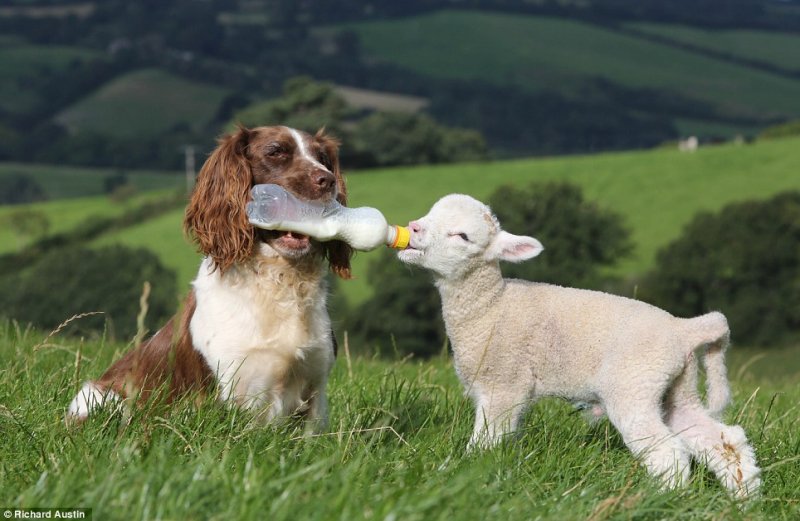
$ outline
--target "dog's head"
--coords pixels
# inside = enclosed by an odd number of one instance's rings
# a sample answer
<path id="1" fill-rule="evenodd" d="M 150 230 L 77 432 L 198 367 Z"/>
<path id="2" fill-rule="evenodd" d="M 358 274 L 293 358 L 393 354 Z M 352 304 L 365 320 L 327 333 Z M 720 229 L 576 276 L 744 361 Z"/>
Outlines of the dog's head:
<path id="1" fill-rule="evenodd" d="M 243 128 L 223 137 L 200 171 L 197 182 L 185 215 L 184 228 L 196 241 L 200 250 L 213 259 L 215 267 L 223 271 L 251 257 L 260 242 L 266 243 L 283 257 L 298 258 L 311 254 L 321 248 L 333 271 L 342 278 L 350 278 L 350 259 L 353 251 L 346 243 L 336 240 L 316 246 L 309 237 L 291 232 L 260 230 L 249 224 L 245 208 L 250 196 L 250 190 L 254 185 L 267 183 L 278 184 L 302 199 L 328 201 L 334 198 L 341 204 L 346 205 L 346 185 L 340 171 L 338 157 L 338 142 L 320 131 L 313 135 L 287 127 L 271 127 Z"/>

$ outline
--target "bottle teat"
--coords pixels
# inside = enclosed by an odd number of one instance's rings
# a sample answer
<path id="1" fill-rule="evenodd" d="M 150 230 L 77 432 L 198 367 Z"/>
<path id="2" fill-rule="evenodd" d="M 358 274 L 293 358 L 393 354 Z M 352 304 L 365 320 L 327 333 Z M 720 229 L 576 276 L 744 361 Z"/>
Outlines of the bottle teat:
<path id="1" fill-rule="evenodd" d="M 410 239 L 410 230 L 406 227 L 394 225 L 391 233 L 393 233 L 394 237 L 391 241 L 387 241 L 387 246 L 394 249 L 404 249 L 408 246 Z"/>

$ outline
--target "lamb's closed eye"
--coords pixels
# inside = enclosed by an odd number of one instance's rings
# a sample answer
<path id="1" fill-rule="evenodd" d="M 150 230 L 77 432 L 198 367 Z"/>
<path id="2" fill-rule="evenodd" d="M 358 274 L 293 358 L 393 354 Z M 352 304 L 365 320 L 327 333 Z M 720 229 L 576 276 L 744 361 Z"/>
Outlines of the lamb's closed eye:
<path id="1" fill-rule="evenodd" d="M 467 234 L 463 232 L 456 232 L 448 234 L 451 237 L 458 237 L 464 241 L 469 242 L 471 242 L 469 238 L 468 234 Z"/>

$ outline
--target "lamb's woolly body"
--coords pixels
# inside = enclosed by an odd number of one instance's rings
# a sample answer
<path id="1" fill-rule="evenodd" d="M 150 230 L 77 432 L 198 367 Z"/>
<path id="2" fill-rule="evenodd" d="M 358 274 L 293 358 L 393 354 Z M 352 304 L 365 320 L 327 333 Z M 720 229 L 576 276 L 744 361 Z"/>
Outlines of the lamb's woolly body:
<path id="1" fill-rule="evenodd" d="M 219 380 L 220 398 L 257 410 L 268 404 L 263 419 L 267 421 L 290 415 L 303 408 L 310 398 L 309 389 L 316 389 L 319 395 L 314 397 L 309 418 L 326 421 L 327 407 L 324 391 L 327 377 L 334 360 L 330 321 L 326 309 L 325 267 L 319 257 L 292 262 L 272 252 L 269 246 L 262 244 L 260 254 L 250 262 L 223 273 L 213 269 L 209 259 L 205 260 L 193 285 L 198 297 L 198 304 L 190 325 L 196 349 L 202 353 Z M 291 386 L 277 385 L 280 381 Z"/>
<path id="2" fill-rule="evenodd" d="M 459 372 L 466 377 L 481 373 L 492 379 L 496 375 L 496 385 L 503 388 L 511 371 L 523 371 L 521 378 L 532 380 L 536 396 L 555 395 L 578 401 L 597 401 L 600 390 L 613 383 L 618 371 L 633 376 L 618 384 L 638 389 L 640 380 L 670 379 L 684 367 L 687 359 L 701 343 L 693 341 L 686 319 L 676 318 L 659 309 L 641 302 L 598 292 L 518 280 L 503 280 L 495 270 L 475 270 L 458 284 L 440 284 L 445 323 L 452 342 L 464 348 L 457 351 Z M 531 360 L 529 367 L 519 368 L 520 360 Z"/>
<path id="3" fill-rule="evenodd" d="M 442 311 L 459 378 L 476 404 L 476 422 L 470 446 L 489 446 L 515 430 L 524 409 L 540 396 L 557 396 L 592 407 L 595 416 L 605 411 L 632 452 L 640 456 L 648 470 L 674 487 L 689 478 L 691 456 L 707 463 L 729 489 L 740 495 L 756 492 L 761 481 L 753 452 L 741 427 L 724 425 L 718 419 L 730 396 L 723 359 L 729 333 L 726 318 L 717 312 L 689 319 L 677 318 L 647 303 L 598 292 L 502 278 L 498 259 L 518 261 L 537 255 L 542 246 L 533 238 L 514 236 L 503 231 L 487 206 L 466 196 L 454 195 L 441 199 L 424 218 L 411 223 L 411 250 L 399 253 L 402 260 L 431 269 L 442 298 Z M 705 359 L 708 376 L 708 405 L 703 404 L 697 391 L 697 358 Z"/>

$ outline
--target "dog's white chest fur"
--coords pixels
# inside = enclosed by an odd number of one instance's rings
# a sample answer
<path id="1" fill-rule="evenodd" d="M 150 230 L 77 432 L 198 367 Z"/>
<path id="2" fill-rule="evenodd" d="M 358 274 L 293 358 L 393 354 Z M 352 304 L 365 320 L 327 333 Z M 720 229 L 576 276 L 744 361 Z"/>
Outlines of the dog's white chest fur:
<path id="1" fill-rule="evenodd" d="M 323 281 L 324 269 L 320 262 L 299 268 L 274 255 L 261 255 L 250 265 L 235 268 L 223 274 L 212 271 L 209 259 L 204 261 L 193 284 L 197 298 L 197 306 L 190 325 L 195 348 L 204 355 L 209 366 L 218 378 L 221 400 L 231 400 L 250 408 L 269 407 L 266 419 L 291 414 L 302 407 L 309 398 L 308 389 L 323 385 L 333 361 L 332 335 L 326 307 L 326 288 Z"/>

